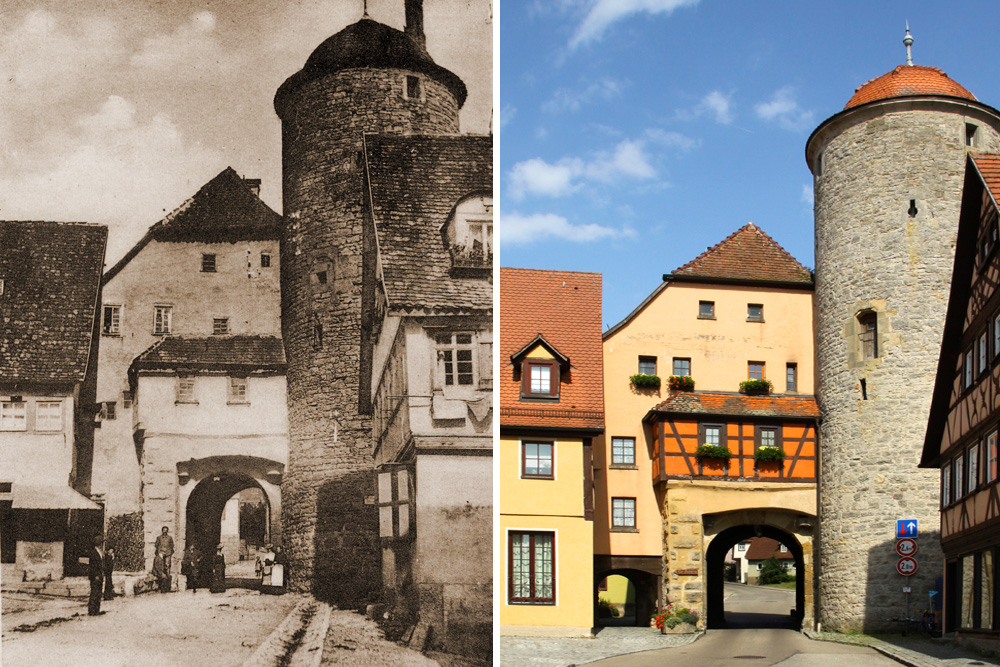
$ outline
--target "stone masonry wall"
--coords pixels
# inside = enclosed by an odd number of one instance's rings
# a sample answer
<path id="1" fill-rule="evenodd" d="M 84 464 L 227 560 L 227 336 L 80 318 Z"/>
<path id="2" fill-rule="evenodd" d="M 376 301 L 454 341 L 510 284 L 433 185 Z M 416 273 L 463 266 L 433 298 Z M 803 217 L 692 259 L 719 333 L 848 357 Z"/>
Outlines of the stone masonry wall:
<path id="1" fill-rule="evenodd" d="M 362 141 L 364 133 L 385 132 L 428 134 L 458 133 L 458 104 L 448 89 L 422 75 L 423 100 L 408 100 L 403 97 L 404 75 L 416 73 L 399 70 L 351 69 L 304 83 L 283 101 L 282 112 L 285 228 L 282 243 L 282 328 L 287 358 L 290 445 L 289 464 L 282 484 L 284 533 L 290 561 L 291 587 L 310 591 L 344 605 L 364 602 L 380 581 L 379 552 L 370 415 L 359 414 L 359 377 L 363 202 Z"/>
<path id="2" fill-rule="evenodd" d="M 896 572 L 895 519 L 918 519 L 920 528 L 917 575 L 911 577 L 912 605 L 924 604 L 944 564 L 939 541 L 939 471 L 918 469 L 948 298 L 965 164 L 965 127 L 967 116 L 917 106 L 898 111 L 858 110 L 858 120 L 830 138 L 823 151 L 821 173 L 815 180 L 817 374 L 822 415 L 819 499 L 819 619 L 827 630 L 891 628 L 889 619 L 904 617 L 903 577 Z M 856 315 L 866 309 L 877 313 L 879 358 L 868 362 L 862 358 Z M 981 148 L 996 151 L 1000 138 L 994 127 L 982 126 L 979 138 Z M 907 213 L 913 199 L 917 215 Z"/>

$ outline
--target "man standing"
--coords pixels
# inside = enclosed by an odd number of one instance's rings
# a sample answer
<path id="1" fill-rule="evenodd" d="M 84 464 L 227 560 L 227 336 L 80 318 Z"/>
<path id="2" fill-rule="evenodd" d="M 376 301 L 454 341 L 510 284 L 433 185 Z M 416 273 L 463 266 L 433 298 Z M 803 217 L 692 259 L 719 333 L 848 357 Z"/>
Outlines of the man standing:
<path id="1" fill-rule="evenodd" d="M 112 600 L 114 597 L 113 582 L 114 558 L 114 550 L 110 548 L 106 548 L 104 562 L 104 591 L 103 600 Z"/>
<path id="2" fill-rule="evenodd" d="M 168 527 L 164 526 L 160 536 L 158 536 L 155 542 L 155 554 L 161 556 L 163 563 L 163 577 L 161 587 L 161 592 L 170 592 L 170 579 L 171 559 L 174 552 L 174 542 L 172 538 L 168 533 Z"/>
<path id="3" fill-rule="evenodd" d="M 104 563 L 103 540 L 102 535 L 98 534 L 94 538 L 94 545 L 90 552 L 88 573 L 90 585 L 90 593 L 88 605 L 88 615 L 99 615 L 104 583 Z"/>

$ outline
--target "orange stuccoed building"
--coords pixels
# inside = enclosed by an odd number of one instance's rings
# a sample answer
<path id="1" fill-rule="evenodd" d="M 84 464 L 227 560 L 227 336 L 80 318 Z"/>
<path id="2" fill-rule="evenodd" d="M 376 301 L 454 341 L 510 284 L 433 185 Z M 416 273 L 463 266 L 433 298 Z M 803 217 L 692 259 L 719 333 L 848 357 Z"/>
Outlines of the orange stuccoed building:
<path id="1" fill-rule="evenodd" d="M 594 587 L 613 574 L 627 577 L 633 589 L 636 625 L 646 625 L 655 609 L 673 602 L 697 610 L 701 627 L 724 623 L 723 582 L 726 554 L 739 542 L 755 536 L 767 536 L 784 544 L 795 558 L 797 582 L 794 618 L 804 625 L 813 623 L 813 543 L 816 520 L 817 422 L 820 413 L 814 396 L 813 274 L 751 222 L 671 274 L 621 322 L 604 332 L 605 433 L 594 440 Z"/>

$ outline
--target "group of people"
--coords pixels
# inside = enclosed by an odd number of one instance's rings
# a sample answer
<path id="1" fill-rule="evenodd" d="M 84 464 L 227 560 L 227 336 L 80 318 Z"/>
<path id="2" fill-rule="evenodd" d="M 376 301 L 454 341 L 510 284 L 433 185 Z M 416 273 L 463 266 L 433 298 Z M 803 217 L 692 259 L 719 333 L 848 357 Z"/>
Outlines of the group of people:
<path id="1" fill-rule="evenodd" d="M 194 593 L 200 588 L 206 587 L 206 580 L 211 593 L 216 593 L 226 592 L 226 566 L 222 544 L 217 545 L 215 555 L 203 554 L 195 543 L 188 546 L 181 564 L 181 574 L 186 577 L 187 587 Z"/>

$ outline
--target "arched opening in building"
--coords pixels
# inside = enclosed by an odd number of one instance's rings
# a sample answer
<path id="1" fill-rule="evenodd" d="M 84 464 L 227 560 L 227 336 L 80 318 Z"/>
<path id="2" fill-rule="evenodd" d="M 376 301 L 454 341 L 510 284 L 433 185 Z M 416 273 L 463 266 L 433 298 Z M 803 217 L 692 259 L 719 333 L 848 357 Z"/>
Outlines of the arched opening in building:
<path id="1" fill-rule="evenodd" d="M 271 507 L 266 493 L 254 478 L 244 474 L 227 472 L 211 474 L 202 479 L 190 494 L 186 506 L 185 550 L 193 544 L 202 556 L 214 554 L 218 545 L 222 545 L 227 567 L 227 579 L 254 578 L 256 558 L 271 542 Z"/>
<path id="2" fill-rule="evenodd" d="M 746 628 L 785 627 L 796 629 L 800 628 L 805 604 L 805 573 L 802 547 L 794 535 L 768 525 L 740 525 L 723 530 L 711 542 L 706 553 L 707 591 L 707 622 L 709 628 L 737 627 Z M 780 579 L 782 572 L 794 585 L 794 594 L 786 588 L 761 585 L 769 580 Z"/>
<path id="3" fill-rule="evenodd" d="M 650 619 L 657 609 L 657 599 L 658 577 L 648 572 L 630 569 L 619 569 L 595 573 L 595 625 L 599 627 L 618 626 L 633 626 L 648 627 Z"/>

